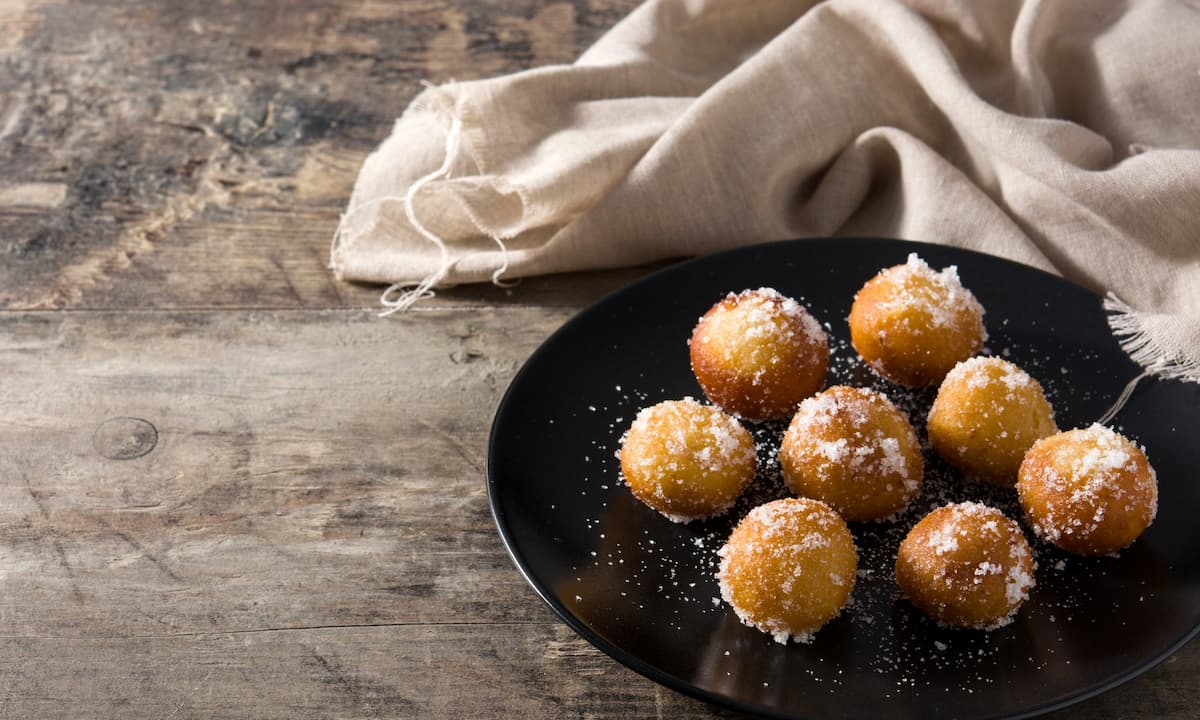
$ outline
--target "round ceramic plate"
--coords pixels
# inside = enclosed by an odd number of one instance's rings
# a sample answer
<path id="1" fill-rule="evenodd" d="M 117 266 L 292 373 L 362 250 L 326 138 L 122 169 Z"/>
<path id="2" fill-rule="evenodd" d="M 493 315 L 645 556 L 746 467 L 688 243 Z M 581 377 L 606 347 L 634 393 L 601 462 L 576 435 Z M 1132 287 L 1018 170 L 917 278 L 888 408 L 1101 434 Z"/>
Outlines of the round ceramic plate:
<path id="1" fill-rule="evenodd" d="M 1193 431 L 1200 419 L 1200 385 L 1165 381 L 1143 382 L 1114 425 L 1144 445 L 1158 473 L 1161 509 L 1153 526 L 1119 557 L 1087 559 L 1068 556 L 1034 540 L 1037 585 L 1013 623 L 992 633 L 941 628 L 911 607 L 896 588 L 891 566 L 899 540 L 923 513 L 948 501 L 979 499 L 1020 517 L 1012 491 L 992 490 L 958 476 L 927 449 L 925 489 L 908 511 L 892 522 L 851 525 L 861 555 L 859 577 L 849 609 L 818 632 L 812 644 L 776 644 L 769 636 L 742 625 L 720 598 L 714 575 L 717 551 L 734 525 L 753 505 L 782 495 L 774 452 L 783 428 L 769 425 L 752 428 L 760 449 L 759 476 L 735 509 L 719 519 L 684 525 L 671 523 L 635 500 L 622 482 L 614 452 L 637 410 L 663 400 L 702 395 L 690 371 L 687 342 L 696 319 L 727 292 L 766 286 L 801 300 L 829 331 L 832 352 L 829 383 L 868 386 L 884 391 L 909 413 L 924 441 L 924 417 L 935 392 L 905 390 L 880 379 L 862 364 L 848 344 L 847 318 L 854 294 L 869 277 L 917 252 L 937 269 L 952 264 L 986 309 L 987 352 L 1013 360 L 1042 382 L 1062 428 L 1091 424 L 1138 370 L 1110 335 L 1098 296 L 1052 275 L 991 256 L 939 246 L 878 239 L 813 239 L 752 246 L 675 265 L 615 293 L 574 317 L 540 347 L 514 379 L 497 412 L 490 439 L 487 472 L 490 503 L 501 535 L 518 569 L 557 614 L 586 640 L 630 668 L 676 690 L 745 712 L 776 718 L 1015 718 L 1035 715 L 1085 699 L 1142 673 L 1183 645 L 1200 627 L 1200 489 L 1200 446 Z"/>

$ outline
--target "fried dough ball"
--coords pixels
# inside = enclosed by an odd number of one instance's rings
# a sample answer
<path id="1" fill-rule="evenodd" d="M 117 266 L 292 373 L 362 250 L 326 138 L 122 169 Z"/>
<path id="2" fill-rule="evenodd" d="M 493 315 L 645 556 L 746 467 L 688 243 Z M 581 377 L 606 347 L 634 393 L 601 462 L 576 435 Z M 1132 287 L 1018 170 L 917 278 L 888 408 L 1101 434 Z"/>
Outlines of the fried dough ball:
<path id="1" fill-rule="evenodd" d="M 940 622 L 956 626 L 991 630 L 1008 624 L 1033 587 L 1035 565 L 1027 540 L 1017 524 L 998 510 L 978 503 L 967 502 L 944 506 L 933 511 L 915 525 L 900 545 L 896 562 L 896 578 L 901 589 L 916 607 Z"/>
<path id="2" fill-rule="evenodd" d="M 756 473 L 756 455 L 754 441 L 749 433 L 733 418 L 714 407 L 703 405 L 691 398 L 675 401 L 665 401 L 640 411 L 622 440 L 619 454 L 622 472 L 630 489 L 639 500 L 675 522 L 687 522 L 719 515 L 729 509 Z"/>
<path id="3" fill-rule="evenodd" d="M 857 552 L 850 532 L 842 518 L 826 504 L 808 498 L 785 498 L 757 506 L 739 523 L 719 552 L 720 562 L 717 577 L 723 599 L 731 605 L 743 623 L 771 634 L 778 643 L 786 643 L 789 638 L 801 642 L 810 642 L 815 632 L 843 609 L 854 586 L 857 572 Z"/>
<path id="4" fill-rule="evenodd" d="M 850 522 L 884 518 L 904 509 L 920 489 L 923 470 L 923 460 L 918 439 L 906 416 L 882 394 L 865 388 L 834 386 L 802 402 L 782 440 L 780 455 L 781 470 L 788 487 L 798 495 L 818 499 L 830 505 Z"/>
<path id="5" fill-rule="evenodd" d="M 1044 540 L 1071 553 L 1093 556 L 1111 554 L 1131 544 L 1153 521 L 1156 515 L 1158 494 L 1156 474 L 1142 449 L 1123 436 L 1101 425 L 1094 424 L 1088 428 L 1072 430 L 1047 437 L 1032 445 L 1020 467 L 1017 488 L 1020 503 L 1035 533 Z"/>
<path id="6" fill-rule="evenodd" d="M 927 420 L 927 430 L 931 444 L 938 454 L 959 470 L 999 486 L 1010 487 L 1016 483 L 1018 470 L 1026 452 L 1037 440 L 1057 432 L 1053 411 L 1038 382 L 1012 363 L 994 357 L 975 357 L 957 364 L 942 382 Z"/>
<path id="7" fill-rule="evenodd" d="M 884 269 L 865 284 L 855 296 L 849 319 L 852 344 L 863 359 L 882 376 L 903 386 L 918 387 L 939 383 L 955 364 L 976 354 L 982 347 L 987 335 L 982 320 L 984 310 L 971 292 L 962 286 L 955 265 L 936 272 L 913 252 L 904 264 Z"/>
<path id="8" fill-rule="evenodd" d="M 796 301 L 768 287 L 727 295 L 699 319 L 689 342 L 692 369 L 705 394 L 712 402 L 737 416 L 752 420 L 789 418 L 800 401 L 819 390 L 825 379 L 829 354 L 826 334 L 817 321 Z"/>

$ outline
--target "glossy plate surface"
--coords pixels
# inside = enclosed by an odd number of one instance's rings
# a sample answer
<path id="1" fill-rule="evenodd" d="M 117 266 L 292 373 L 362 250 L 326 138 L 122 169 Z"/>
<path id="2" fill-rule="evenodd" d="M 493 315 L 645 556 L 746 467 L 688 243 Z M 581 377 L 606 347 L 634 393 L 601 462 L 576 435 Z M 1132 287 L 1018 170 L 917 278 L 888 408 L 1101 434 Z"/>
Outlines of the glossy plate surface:
<path id="1" fill-rule="evenodd" d="M 828 328 L 831 344 L 830 383 L 869 386 L 884 391 L 909 413 L 924 441 L 924 418 L 935 391 L 905 391 L 878 378 L 859 361 L 849 344 L 846 321 L 855 291 L 881 268 L 901 263 L 914 250 L 936 268 L 952 264 L 986 308 L 987 352 L 1009 358 L 1042 382 L 1063 429 L 1090 424 L 1138 371 L 1108 331 L 1099 296 L 1048 274 L 991 256 L 938 246 L 879 239 L 814 239 L 753 246 L 675 265 L 613 294 L 574 317 L 540 347 L 516 376 L 498 410 L 490 438 L 487 475 L 490 502 L 500 533 L 519 570 L 558 615 L 588 641 L 623 664 L 667 686 L 712 702 L 769 718 L 1011 718 L 1031 716 L 1090 697 L 1147 670 L 1187 642 L 1200 629 L 1200 447 L 1194 431 L 1200 418 L 1200 385 L 1163 381 L 1143 382 L 1114 426 L 1144 445 L 1161 484 L 1159 518 L 1141 538 L 1117 558 L 1076 559 L 1031 539 L 1038 561 L 1037 586 L 1012 625 L 990 633 L 940 628 L 901 599 L 892 574 L 895 549 L 906 531 L 930 508 L 954 500 L 979 499 L 1019 518 L 1014 492 L 988 489 L 959 477 L 927 449 L 925 490 L 896 522 L 851 524 L 860 553 L 860 572 L 851 607 L 819 632 L 811 645 L 782 645 L 739 623 L 732 611 L 717 600 L 716 552 L 734 525 L 754 504 L 782 495 L 773 451 L 784 428 L 762 425 L 753 430 L 760 447 L 760 476 L 732 513 L 708 522 L 674 525 L 636 501 L 618 476 L 618 440 L 640 407 L 689 395 L 703 398 L 689 368 L 687 340 L 698 317 L 727 292 L 767 286 L 798 299 Z"/>

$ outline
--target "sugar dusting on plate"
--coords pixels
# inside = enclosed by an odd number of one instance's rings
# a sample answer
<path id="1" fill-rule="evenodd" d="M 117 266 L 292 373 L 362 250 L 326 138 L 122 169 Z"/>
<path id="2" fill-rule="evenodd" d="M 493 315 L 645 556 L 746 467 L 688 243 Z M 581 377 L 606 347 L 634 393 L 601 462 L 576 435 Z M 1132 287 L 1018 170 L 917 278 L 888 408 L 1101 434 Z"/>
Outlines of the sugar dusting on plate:
<path id="1" fill-rule="evenodd" d="M 999 656 L 1008 628 L 989 633 L 942 628 L 906 604 L 895 585 L 893 568 L 897 546 L 914 523 L 935 507 L 968 499 L 996 507 L 1014 520 L 1022 517 L 1013 492 L 965 479 L 930 451 L 922 422 L 914 424 L 924 449 L 926 471 L 921 491 L 907 509 L 885 522 L 851 524 L 859 554 L 859 571 L 849 605 L 835 623 L 847 623 L 876 632 L 877 652 L 858 668 L 819 664 L 805 668 L 805 679 L 836 694 L 847 672 L 868 672 L 889 678 L 893 688 L 884 695 L 943 693 L 1006 682 Z M 719 550 L 735 523 L 755 506 L 788 495 L 779 472 L 779 443 L 787 421 L 746 425 L 755 438 L 758 460 L 758 477 L 724 517 L 677 527 L 643 507 L 639 526 L 623 528 L 623 539 L 605 536 L 605 518 L 579 518 L 585 529 L 596 536 L 597 555 L 577 568 L 576 585 L 585 586 L 588 571 L 605 568 L 617 586 L 595 601 L 610 604 L 621 621 L 662 623 L 674 632 L 689 633 L 685 618 L 696 612 L 716 618 L 734 614 L 721 599 L 715 576 Z M 1052 580 L 1073 589 L 1050 604 L 1036 595 L 1018 611 L 1038 628 L 1040 652 L 1023 660 L 1031 667 L 1045 670 L 1069 652 L 1064 644 L 1064 631 L 1080 621 L 1078 610 L 1099 601 L 1088 593 L 1089 583 L 1077 583 L 1078 573 L 1105 574 L 1103 564 L 1072 558 L 1030 537 L 1035 559 L 1039 562 L 1038 581 Z M 610 398 L 592 398 L 586 411 L 624 419 L 610 423 L 608 437 L 595 438 L 597 472 L 582 482 L 581 494 L 603 486 L 605 504 L 629 501 L 611 458 L 630 419 L 642 407 L 667 398 L 661 387 L 640 387 L 634 378 L 620 383 Z M 837 384 L 867 387 L 883 392 L 911 418 L 926 418 L 936 389 L 905 389 L 881 379 L 862 362 L 847 342 L 829 332 L 831 356 L 827 386 Z M 1040 381 L 1047 397 L 1061 413 L 1074 401 L 1091 399 L 1088 391 L 1074 387 L 1072 374 L 1035 349 L 1010 340 L 1004 346 L 984 349 L 984 353 L 1009 358 L 1020 356 L 1022 368 Z M 724 620 L 716 621 L 729 644 L 707 661 L 715 675 L 734 677 L 739 665 L 774 643 L 771 637 L 747 629 L 749 636 L 726 630 Z M 945 687 L 936 678 L 942 671 L 951 672 L 960 688 Z M 1007 319 L 995 319 L 993 338 L 1006 336 Z M 669 550 L 658 537 L 682 537 Z M 821 651 L 820 635 L 809 649 Z M 581 603 L 588 603 L 588 591 L 580 590 Z M 928 638 L 914 645 L 903 638 Z M 1084 364 L 1090 358 L 1083 352 L 1076 360 Z M 843 450 L 832 446 L 826 450 L 833 455 Z"/>

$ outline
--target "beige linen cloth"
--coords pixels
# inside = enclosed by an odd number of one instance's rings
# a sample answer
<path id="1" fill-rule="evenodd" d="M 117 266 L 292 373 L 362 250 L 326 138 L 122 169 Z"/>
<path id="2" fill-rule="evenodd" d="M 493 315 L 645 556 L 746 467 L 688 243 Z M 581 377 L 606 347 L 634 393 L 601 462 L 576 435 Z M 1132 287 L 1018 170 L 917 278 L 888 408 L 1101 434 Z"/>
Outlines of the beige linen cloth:
<path id="1" fill-rule="evenodd" d="M 1145 367 L 1191 380 L 1200 376 L 1200 3 L 1177 0 L 834 0 L 822 3 L 772 0 L 650 0 L 609 31 L 572 65 L 545 67 L 504 77 L 430 87 L 413 102 L 382 146 L 366 160 L 334 240 L 331 265 L 341 279 L 395 284 L 382 298 L 390 309 L 405 308 L 437 286 L 566 271 L 624 266 L 766 241 L 809 236 L 861 235 L 905 238 L 980 250 L 1045 269 L 1125 301 L 1114 327 Z"/>

